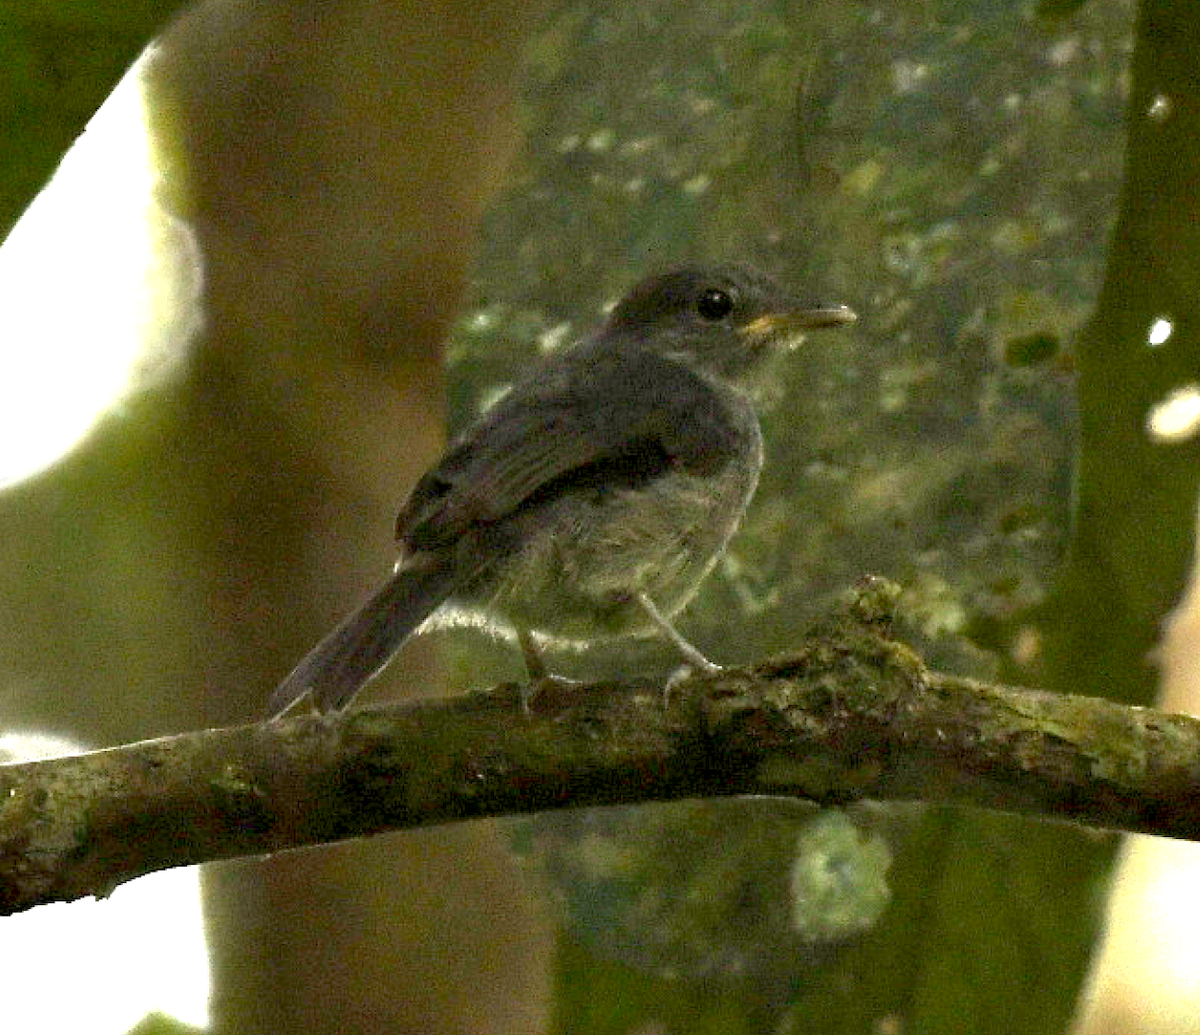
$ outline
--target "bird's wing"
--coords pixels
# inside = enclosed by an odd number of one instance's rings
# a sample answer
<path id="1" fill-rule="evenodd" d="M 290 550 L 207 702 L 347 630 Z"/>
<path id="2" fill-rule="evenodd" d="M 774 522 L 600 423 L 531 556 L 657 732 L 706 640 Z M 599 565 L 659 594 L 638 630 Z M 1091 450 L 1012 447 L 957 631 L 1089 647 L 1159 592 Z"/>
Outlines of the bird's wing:
<path id="1" fill-rule="evenodd" d="M 638 348 L 616 353 L 585 350 L 566 363 L 550 364 L 539 379 L 518 385 L 457 442 L 437 466 L 420 480 L 397 520 L 397 537 L 408 550 L 429 549 L 455 541 L 469 526 L 498 521 L 528 502 L 576 485 L 636 484 L 672 468 L 702 473 L 721 469 L 739 447 L 739 429 L 729 391 L 721 391 L 679 362 Z"/>

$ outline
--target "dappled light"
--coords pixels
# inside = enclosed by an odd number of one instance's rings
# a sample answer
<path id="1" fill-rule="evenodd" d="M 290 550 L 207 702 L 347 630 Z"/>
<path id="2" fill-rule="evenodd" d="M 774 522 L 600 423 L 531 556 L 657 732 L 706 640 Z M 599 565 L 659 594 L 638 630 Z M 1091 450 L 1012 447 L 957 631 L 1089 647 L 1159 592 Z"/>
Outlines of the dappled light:
<path id="1" fill-rule="evenodd" d="M 158 194 L 158 159 L 146 118 L 142 73 L 154 57 L 151 49 L 130 70 L 65 157 L 55 175 L 0 246 L 0 486 L 22 480 L 54 463 L 84 439 L 100 419 L 120 408 L 134 391 L 162 377 L 181 356 L 200 322 L 200 256 L 191 231 Z"/>

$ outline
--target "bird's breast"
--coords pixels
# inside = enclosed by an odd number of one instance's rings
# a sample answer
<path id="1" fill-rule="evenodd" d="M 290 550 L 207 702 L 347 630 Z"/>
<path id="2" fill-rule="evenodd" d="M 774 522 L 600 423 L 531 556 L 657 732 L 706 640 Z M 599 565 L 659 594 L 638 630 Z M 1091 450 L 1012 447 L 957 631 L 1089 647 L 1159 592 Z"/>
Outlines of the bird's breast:
<path id="1" fill-rule="evenodd" d="M 738 450 L 702 473 L 671 464 L 653 477 L 633 482 L 589 480 L 575 484 L 515 518 L 514 526 L 505 530 L 514 546 L 478 589 L 481 604 L 507 620 L 559 639 L 588 640 L 599 636 L 651 631 L 634 597 L 646 592 L 664 614 L 674 614 L 689 600 L 726 547 L 756 487 L 762 462 L 762 443 L 752 410 L 739 429 Z"/>

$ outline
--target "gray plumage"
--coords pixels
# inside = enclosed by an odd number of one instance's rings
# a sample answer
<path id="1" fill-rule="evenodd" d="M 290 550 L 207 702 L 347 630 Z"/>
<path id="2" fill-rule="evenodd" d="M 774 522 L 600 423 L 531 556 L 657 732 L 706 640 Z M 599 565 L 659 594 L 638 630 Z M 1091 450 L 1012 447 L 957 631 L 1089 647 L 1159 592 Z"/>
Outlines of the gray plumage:
<path id="1" fill-rule="evenodd" d="M 666 633 L 692 661 L 704 660 L 669 624 L 719 558 L 754 492 L 762 460 L 761 434 L 746 380 L 766 356 L 813 328 L 839 325 L 854 319 L 848 309 L 802 306 L 762 275 L 740 266 L 682 268 L 644 281 L 627 294 L 596 333 L 544 359 L 457 439 L 441 461 L 418 481 L 396 522 L 401 558 L 392 579 L 312 650 L 272 694 L 269 710 L 276 715 L 309 692 L 321 710 L 343 707 L 432 613 L 445 622 L 474 621 L 519 633 L 532 670 L 532 634 L 544 640 L 586 643 L 599 637 Z"/>

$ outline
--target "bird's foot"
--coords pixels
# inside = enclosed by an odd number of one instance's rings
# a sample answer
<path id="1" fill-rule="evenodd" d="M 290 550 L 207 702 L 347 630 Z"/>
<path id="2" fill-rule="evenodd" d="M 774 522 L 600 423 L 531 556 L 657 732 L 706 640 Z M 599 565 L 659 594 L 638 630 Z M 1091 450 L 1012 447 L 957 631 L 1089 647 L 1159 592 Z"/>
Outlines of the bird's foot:
<path id="1" fill-rule="evenodd" d="M 697 648 L 687 640 L 661 612 L 645 592 L 637 594 L 636 598 L 653 625 L 657 627 L 661 634 L 672 643 L 690 665 L 707 672 L 719 671 L 719 667 L 712 662 Z"/>
<path id="2" fill-rule="evenodd" d="M 701 655 L 700 660 L 704 664 L 685 664 L 678 667 L 669 675 L 664 685 L 663 694 L 663 704 L 666 708 L 670 705 L 673 691 L 682 683 L 696 674 L 715 674 L 724 671 L 723 667 L 708 660 Z"/>
<path id="3" fill-rule="evenodd" d="M 546 673 L 519 687 L 522 714 L 532 715 L 534 701 L 541 707 L 551 711 L 566 706 L 577 697 L 579 688 L 583 684 L 579 681 L 561 676 Z"/>

